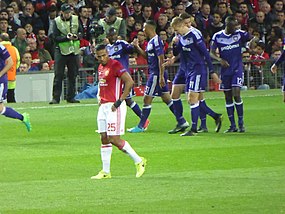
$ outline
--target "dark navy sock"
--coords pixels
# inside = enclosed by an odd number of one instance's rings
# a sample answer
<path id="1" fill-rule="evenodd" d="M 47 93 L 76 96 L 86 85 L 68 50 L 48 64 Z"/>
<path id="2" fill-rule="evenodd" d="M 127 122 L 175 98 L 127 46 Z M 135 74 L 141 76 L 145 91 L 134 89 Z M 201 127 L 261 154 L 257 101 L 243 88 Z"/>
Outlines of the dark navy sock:
<path id="1" fill-rule="evenodd" d="M 217 113 L 215 113 L 212 109 L 208 107 L 205 100 L 201 100 L 200 103 L 200 108 L 202 108 L 206 114 L 210 115 L 211 117 L 215 119 L 217 117 Z"/>
<path id="2" fill-rule="evenodd" d="M 147 106 L 145 106 L 142 108 L 142 112 L 140 121 L 138 125 L 139 128 L 143 128 L 145 123 L 149 116 L 151 111 L 151 105 Z"/>
<path id="3" fill-rule="evenodd" d="M 190 109 L 191 107 L 191 115 L 192 123 L 191 130 L 195 132 L 197 132 L 197 127 L 198 119 L 200 114 L 200 110 L 199 103 L 195 103 L 197 104 L 191 104 Z"/>
<path id="4" fill-rule="evenodd" d="M 186 121 L 183 116 L 183 105 L 181 101 L 181 99 L 175 99 L 173 100 L 174 114 L 179 125 L 181 125 L 185 123 Z"/>
<path id="5" fill-rule="evenodd" d="M 238 119 L 238 123 L 239 127 L 242 127 L 243 125 L 243 103 L 242 101 L 239 103 L 235 103 L 235 107 L 237 111 Z"/>
<path id="6" fill-rule="evenodd" d="M 232 129 L 233 128 L 235 128 L 236 127 L 234 115 L 234 104 L 232 103 L 228 104 L 226 104 L 226 106 L 228 117 L 230 121 Z"/>
<path id="7" fill-rule="evenodd" d="M 141 110 L 139 106 L 136 102 L 133 102 L 130 107 L 135 114 L 140 118 L 141 116 L 142 111 Z"/>
<path id="8" fill-rule="evenodd" d="M 19 113 L 13 109 L 9 107 L 4 107 L 5 109 L 3 113 L 2 111 L 2 115 L 3 115 L 10 118 L 18 119 L 22 121 L 23 121 L 23 115 Z"/>
<path id="9" fill-rule="evenodd" d="M 203 109 L 203 107 L 202 109 L 200 105 L 200 117 L 201 123 L 200 127 L 203 128 L 207 128 L 206 122 L 206 118 L 207 114 L 206 113 Z"/>

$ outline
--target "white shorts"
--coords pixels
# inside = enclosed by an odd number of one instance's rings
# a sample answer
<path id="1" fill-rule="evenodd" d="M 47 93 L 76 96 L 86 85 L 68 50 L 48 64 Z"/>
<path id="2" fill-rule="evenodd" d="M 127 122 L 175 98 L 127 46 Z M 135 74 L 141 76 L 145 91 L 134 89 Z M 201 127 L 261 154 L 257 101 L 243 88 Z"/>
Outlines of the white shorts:
<path id="1" fill-rule="evenodd" d="M 108 136 L 123 135 L 125 132 L 125 122 L 127 109 L 125 101 L 124 101 L 116 111 L 112 112 L 111 108 L 113 104 L 114 103 L 109 103 L 101 104 L 99 108 L 97 117 L 98 133 L 102 133 L 106 132 Z"/>

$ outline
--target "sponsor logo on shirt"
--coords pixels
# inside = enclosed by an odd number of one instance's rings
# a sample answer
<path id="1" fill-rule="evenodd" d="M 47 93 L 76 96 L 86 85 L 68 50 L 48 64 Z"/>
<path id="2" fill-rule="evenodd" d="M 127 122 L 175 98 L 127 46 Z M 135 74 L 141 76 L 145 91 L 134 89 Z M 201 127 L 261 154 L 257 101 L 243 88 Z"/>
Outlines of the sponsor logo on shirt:
<path id="1" fill-rule="evenodd" d="M 221 51 L 234 49 L 237 48 L 239 48 L 239 44 L 236 44 L 232 45 L 228 45 L 221 48 Z"/>
<path id="2" fill-rule="evenodd" d="M 113 59 L 117 59 L 122 57 L 119 55 L 112 55 L 111 58 Z"/>
<path id="3" fill-rule="evenodd" d="M 183 47 L 182 46 L 182 50 L 185 51 L 190 52 L 191 50 L 191 48 Z"/>
<path id="4" fill-rule="evenodd" d="M 106 79 L 100 79 L 99 82 L 100 87 L 103 86 L 108 86 L 107 82 L 106 84 Z"/>

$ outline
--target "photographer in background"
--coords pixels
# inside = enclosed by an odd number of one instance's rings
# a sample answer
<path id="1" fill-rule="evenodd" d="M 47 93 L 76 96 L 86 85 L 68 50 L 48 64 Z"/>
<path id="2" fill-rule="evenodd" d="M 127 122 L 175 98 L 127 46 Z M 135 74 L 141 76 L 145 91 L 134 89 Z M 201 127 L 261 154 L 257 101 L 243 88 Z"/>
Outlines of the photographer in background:
<path id="1" fill-rule="evenodd" d="M 106 38 L 106 32 L 109 32 L 109 29 L 112 27 L 116 29 L 118 33 L 119 39 L 126 39 L 126 36 L 127 32 L 125 20 L 124 20 L 116 15 L 116 9 L 114 8 L 109 8 L 106 13 L 105 16 L 106 16 L 105 18 L 101 18 L 98 22 L 99 25 L 103 26 L 104 32 L 104 33 L 97 38 L 100 40 L 104 40 L 102 39 Z"/>
<path id="2" fill-rule="evenodd" d="M 72 10 L 70 5 L 64 3 L 61 7 L 62 14 L 55 19 L 55 23 L 53 32 L 53 36 L 55 44 L 55 53 L 54 58 L 55 62 L 54 69 L 55 74 L 54 78 L 53 87 L 53 100 L 48 104 L 59 104 L 62 91 L 62 82 L 64 78 L 65 65 L 68 69 L 67 74 L 68 82 L 67 91 L 67 95 L 66 99 L 68 103 L 79 103 L 79 101 L 74 99 L 75 93 L 75 80 L 78 73 L 79 65 L 80 41 L 80 37 L 83 31 L 79 23 L 78 16 L 71 14 Z"/>

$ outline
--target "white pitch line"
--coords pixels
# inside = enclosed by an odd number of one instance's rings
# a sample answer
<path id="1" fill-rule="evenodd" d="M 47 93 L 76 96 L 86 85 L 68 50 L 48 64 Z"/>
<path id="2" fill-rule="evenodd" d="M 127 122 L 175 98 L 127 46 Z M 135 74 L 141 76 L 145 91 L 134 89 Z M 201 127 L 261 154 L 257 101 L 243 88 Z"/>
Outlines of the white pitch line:
<path id="1" fill-rule="evenodd" d="M 77 104 L 71 105 L 73 104 L 70 104 L 66 105 L 59 105 L 45 106 L 41 106 L 29 107 L 25 107 L 13 108 L 17 110 L 33 109 L 45 109 L 60 108 L 66 108 L 81 107 L 97 106 L 99 105 L 97 104 Z"/>
<path id="2" fill-rule="evenodd" d="M 241 97 L 243 98 L 247 98 L 262 97 L 269 97 L 278 96 L 282 96 L 281 92 L 280 94 L 267 94 L 263 95 L 265 94 L 261 95 L 263 94 L 259 95 L 246 95 L 242 96 L 244 95 L 241 93 Z M 224 96 L 220 97 L 212 97 L 208 95 L 210 94 L 206 94 L 205 96 L 204 94 L 205 99 L 209 100 L 222 99 L 224 100 L 225 99 Z M 187 100 L 187 98 L 183 99 L 183 98 L 180 100 Z M 221 92 L 222 94 L 222 91 Z"/>
<path id="3" fill-rule="evenodd" d="M 97 102 L 92 104 L 75 104 L 59 105 L 55 105 L 41 106 L 29 107 L 25 107 L 13 108 L 17 110 L 35 109 L 44 109 L 61 108 L 66 108 L 81 107 L 98 106 Z M 246 98 L 263 97 L 269 97 L 276 96 L 280 96 L 283 94 L 279 93 L 281 94 L 270 94 L 256 95 L 240 96 L 243 98 L 248 97 Z M 209 96 L 207 93 L 208 96 L 206 96 L 204 97 L 208 100 L 223 99 L 225 98 L 223 97 L 213 97 Z M 182 98 L 181 100 L 187 100 L 186 98 Z"/>

